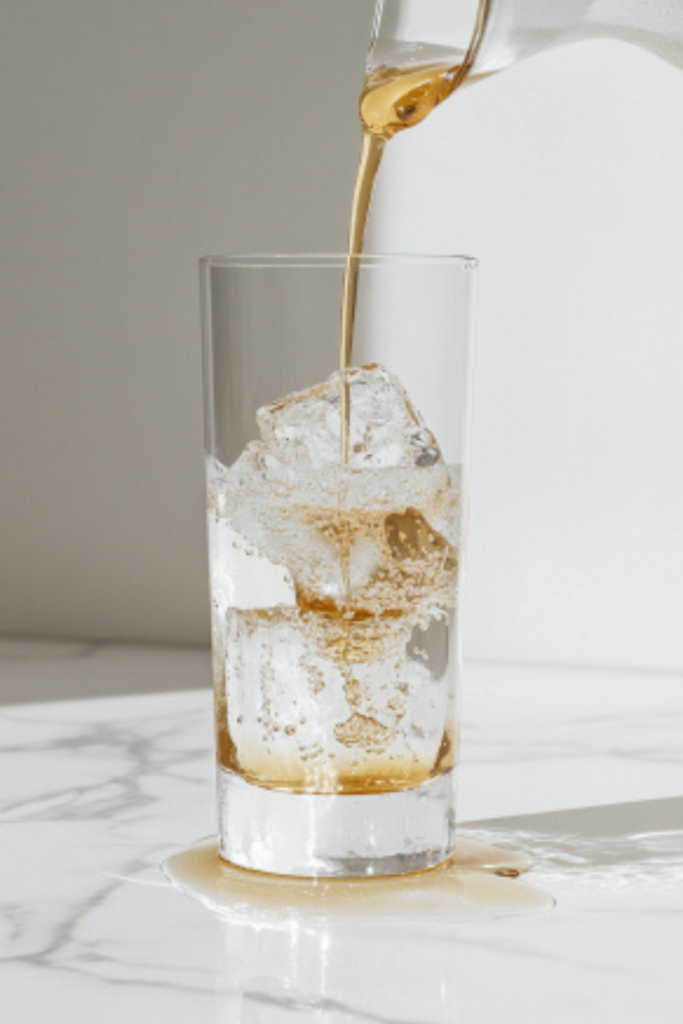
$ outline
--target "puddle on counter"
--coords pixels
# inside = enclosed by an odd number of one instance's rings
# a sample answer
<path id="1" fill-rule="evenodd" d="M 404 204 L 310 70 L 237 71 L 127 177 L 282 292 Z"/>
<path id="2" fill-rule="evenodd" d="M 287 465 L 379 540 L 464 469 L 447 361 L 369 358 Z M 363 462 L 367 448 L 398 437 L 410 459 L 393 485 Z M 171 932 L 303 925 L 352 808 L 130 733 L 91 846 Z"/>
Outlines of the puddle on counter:
<path id="1" fill-rule="evenodd" d="M 451 861 L 427 871 L 378 878 L 318 879 L 273 875 L 240 868 L 219 858 L 216 838 L 212 837 L 170 857 L 162 866 L 164 873 L 176 887 L 222 917 L 237 920 L 286 915 L 302 917 L 371 918 L 373 923 L 402 919 L 414 921 L 452 923 L 539 912 L 553 906 L 554 901 L 548 893 L 519 878 L 532 867 L 526 856 L 468 838 L 459 839 L 456 854 Z"/>

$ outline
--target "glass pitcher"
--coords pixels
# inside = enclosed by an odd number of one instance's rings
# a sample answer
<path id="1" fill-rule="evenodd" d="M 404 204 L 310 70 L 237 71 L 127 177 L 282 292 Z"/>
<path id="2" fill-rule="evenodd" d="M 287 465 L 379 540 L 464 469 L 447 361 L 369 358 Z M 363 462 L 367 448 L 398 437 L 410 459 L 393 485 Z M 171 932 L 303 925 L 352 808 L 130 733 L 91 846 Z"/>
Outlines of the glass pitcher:
<path id="1" fill-rule="evenodd" d="M 675 66 L 683 67 L 683 0 L 378 0 L 368 63 L 369 74 L 381 69 L 400 69 L 428 65 L 450 70 L 443 82 L 445 93 L 449 94 L 465 80 L 472 81 L 498 72 L 534 54 L 568 43 L 597 38 L 618 39 L 645 48 Z"/>

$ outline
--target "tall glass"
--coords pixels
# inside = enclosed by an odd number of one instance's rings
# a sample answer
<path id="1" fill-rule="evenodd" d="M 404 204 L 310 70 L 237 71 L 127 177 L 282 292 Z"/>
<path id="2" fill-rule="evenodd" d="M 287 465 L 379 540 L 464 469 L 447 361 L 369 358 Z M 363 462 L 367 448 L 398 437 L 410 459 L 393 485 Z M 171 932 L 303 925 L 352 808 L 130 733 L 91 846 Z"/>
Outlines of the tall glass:
<path id="1" fill-rule="evenodd" d="M 454 787 L 458 750 L 459 613 L 469 398 L 469 375 L 475 261 L 465 257 L 368 255 L 356 258 L 359 272 L 353 350 L 348 370 L 339 371 L 340 304 L 347 257 L 343 255 L 210 257 L 202 261 L 208 514 L 217 749 L 220 852 L 225 859 L 248 868 L 287 875 L 355 876 L 393 874 L 429 868 L 447 859 L 454 848 Z"/>

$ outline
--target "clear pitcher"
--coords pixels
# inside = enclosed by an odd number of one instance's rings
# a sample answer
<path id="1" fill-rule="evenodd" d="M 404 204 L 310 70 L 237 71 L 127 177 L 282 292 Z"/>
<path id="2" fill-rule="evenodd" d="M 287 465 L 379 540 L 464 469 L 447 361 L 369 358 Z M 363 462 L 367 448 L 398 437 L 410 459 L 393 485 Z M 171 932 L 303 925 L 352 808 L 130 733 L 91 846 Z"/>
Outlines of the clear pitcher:
<path id="1" fill-rule="evenodd" d="M 466 80 L 471 81 L 499 72 L 530 56 L 561 45 L 596 38 L 617 39 L 645 48 L 675 66 L 683 67 L 683 2 L 679 0 L 378 0 L 368 63 L 369 76 L 381 70 L 429 66 L 442 69 L 440 101 Z"/>

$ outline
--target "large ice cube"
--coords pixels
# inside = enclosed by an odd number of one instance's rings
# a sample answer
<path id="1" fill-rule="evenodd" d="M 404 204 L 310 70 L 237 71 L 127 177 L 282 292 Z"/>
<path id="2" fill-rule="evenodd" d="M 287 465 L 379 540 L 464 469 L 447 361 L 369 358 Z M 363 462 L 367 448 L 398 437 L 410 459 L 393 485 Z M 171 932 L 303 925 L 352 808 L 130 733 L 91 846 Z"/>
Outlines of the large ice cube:
<path id="1" fill-rule="evenodd" d="M 230 767 L 263 784 L 334 792 L 342 779 L 404 777 L 418 783 L 428 777 L 442 745 L 448 681 L 431 679 L 428 669 L 408 655 L 406 634 L 401 648 L 374 660 L 371 666 L 361 663 L 345 669 L 326 655 L 325 623 L 319 616 L 305 615 L 290 607 L 253 610 L 228 609 L 225 622 L 225 719 L 217 724 L 230 740 L 223 746 L 230 751 Z M 380 758 L 382 768 L 373 775 L 374 758 Z"/>
<path id="2" fill-rule="evenodd" d="M 340 373 L 306 391 L 293 394 L 259 410 L 257 417 L 263 440 L 250 443 L 232 467 L 216 474 L 216 510 L 267 560 L 286 569 L 293 580 L 298 604 L 304 608 L 353 616 L 414 613 L 418 622 L 436 607 L 453 602 L 456 569 L 458 470 L 445 466 L 436 441 L 414 409 L 400 384 L 383 368 L 375 366 L 346 371 L 350 391 L 351 437 L 349 466 L 340 464 Z"/>
<path id="3" fill-rule="evenodd" d="M 224 519 L 235 533 L 246 540 L 261 557 L 285 569 L 287 577 L 293 578 L 296 588 L 316 595 L 319 600 L 339 602 L 347 590 L 362 590 L 378 567 L 381 557 L 381 551 L 371 533 L 351 535 L 347 521 L 349 516 L 338 509 L 338 500 L 324 493 L 317 487 L 315 475 L 300 474 L 296 483 L 284 480 L 277 467 L 269 466 L 263 456 L 263 446 L 254 443 L 249 445 L 230 470 L 215 478 L 213 503 L 218 521 Z M 215 576 L 219 570 L 212 566 L 212 572 Z M 280 603 L 289 603 L 286 598 L 280 598 Z"/>
<path id="4" fill-rule="evenodd" d="M 349 427 L 348 470 L 407 466 L 427 467 L 441 460 L 441 455 L 436 441 L 413 406 L 399 381 L 380 365 L 372 365 L 336 372 L 325 382 L 307 390 L 292 394 L 259 410 L 257 420 L 263 440 L 270 451 L 284 463 L 303 465 L 319 470 L 339 465 L 341 456 L 341 396 L 343 382 L 349 388 Z"/>

